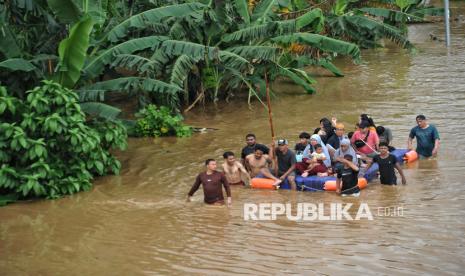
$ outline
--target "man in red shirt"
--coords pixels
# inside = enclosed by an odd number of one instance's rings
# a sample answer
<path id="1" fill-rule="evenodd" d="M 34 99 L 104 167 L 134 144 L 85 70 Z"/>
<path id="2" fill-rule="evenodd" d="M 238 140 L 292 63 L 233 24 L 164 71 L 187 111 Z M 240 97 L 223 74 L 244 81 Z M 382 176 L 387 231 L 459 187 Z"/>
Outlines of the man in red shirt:
<path id="1" fill-rule="evenodd" d="M 189 202 L 194 194 L 199 188 L 201 183 L 203 188 L 204 194 L 204 202 L 208 204 L 223 205 L 224 203 L 223 191 L 222 190 L 223 186 L 226 191 L 227 197 L 227 204 L 230 205 L 232 201 L 231 196 L 231 190 L 228 182 L 224 174 L 216 170 L 217 166 L 215 159 L 207 159 L 205 162 L 206 167 L 206 171 L 199 174 L 196 179 L 191 189 L 188 194 L 187 201 Z"/>

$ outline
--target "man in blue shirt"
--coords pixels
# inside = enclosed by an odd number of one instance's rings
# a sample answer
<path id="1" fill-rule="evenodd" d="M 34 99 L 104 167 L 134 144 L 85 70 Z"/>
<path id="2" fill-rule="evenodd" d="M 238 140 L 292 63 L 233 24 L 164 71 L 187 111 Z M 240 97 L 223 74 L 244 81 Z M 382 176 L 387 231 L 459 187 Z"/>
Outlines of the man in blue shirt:
<path id="1" fill-rule="evenodd" d="M 429 125 L 424 115 L 418 115 L 416 118 L 417 126 L 413 128 L 410 132 L 407 146 L 409 150 L 413 149 L 412 143 L 414 138 L 418 139 L 417 140 L 417 148 L 416 150 L 420 157 L 421 158 L 427 158 L 436 155 L 438 151 L 439 147 L 439 141 L 440 139 L 438 131 L 434 125 Z"/>

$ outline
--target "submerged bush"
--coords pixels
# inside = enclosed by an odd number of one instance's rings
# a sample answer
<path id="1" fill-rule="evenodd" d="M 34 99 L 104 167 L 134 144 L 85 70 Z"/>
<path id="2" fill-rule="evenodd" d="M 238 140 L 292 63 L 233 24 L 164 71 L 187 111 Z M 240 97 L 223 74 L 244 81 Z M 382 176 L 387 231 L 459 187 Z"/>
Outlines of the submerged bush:
<path id="1" fill-rule="evenodd" d="M 136 114 L 138 118 L 135 128 L 135 132 L 137 136 L 151 136 L 153 137 L 168 136 L 187 137 L 192 135 L 192 128 L 183 124 L 183 117 L 180 115 L 172 115 L 169 109 L 164 106 L 158 107 L 154 105 L 149 105 L 144 109 L 143 109 Z"/>
<path id="2" fill-rule="evenodd" d="M 65 195 L 91 189 L 93 176 L 106 174 L 110 172 L 117 174 L 120 169 L 120 163 L 108 152 L 112 148 L 124 149 L 126 145 L 126 129 L 118 122 L 112 122 L 93 119 L 86 122 L 85 114 L 81 110 L 76 93 L 51 81 L 44 81 L 42 85 L 26 93 L 25 100 L 11 96 L 4 87 L 0 87 L 0 164 L 0 195 L 15 195 L 21 198 L 38 197 L 56 198 Z"/>

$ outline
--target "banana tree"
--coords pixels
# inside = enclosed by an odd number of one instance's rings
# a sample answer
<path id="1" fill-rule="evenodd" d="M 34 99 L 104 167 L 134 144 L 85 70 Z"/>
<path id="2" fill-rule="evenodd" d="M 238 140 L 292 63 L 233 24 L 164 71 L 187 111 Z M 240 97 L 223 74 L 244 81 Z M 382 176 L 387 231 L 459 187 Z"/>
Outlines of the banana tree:
<path id="1" fill-rule="evenodd" d="M 272 80 L 278 77 L 289 78 L 310 93 L 315 91 L 312 85 L 316 82 L 302 68 L 309 65 L 316 65 L 331 69 L 337 75 L 342 75 L 331 62 L 331 56 L 338 54 L 349 55 L 358 61 L 360 54 L 357 46 L 346 42 L 321 36 L 309 38 L 305 34 L 317 33 L 323 29 L 324 17 L 320 9 L 311 10 L 294 19 L 283 20 L 275 12 L 276 0 L 262 0 L 251 10 L 246 0 L 235 0 L 217 4 L 213 2 L 208 5 L 196 2 L 153 9 L 130 17 L 110 30 L 105 39 L 111 45 L 100 52 L 84 67 L 85 77 L 90 80 L 100 75 L 105 68 L 116 68 L 123 67 L 134 71 L 136 76 L 120 83 L 128 85 L 135 79 L 154 79 L 167 81 L 172 88 L 171 93 L 176 99 L 183 90 L 190 89 L 192 100 L 209 95 L 215 102 L 219 92 L 230 95 L 243 89 L 249 91 L 249 97 L 254 96 L 260 100 L 260 93 L 264 93 L 264 71 L 268 71 Z M 296 52 L 291 49 L 297 45 L 307 48 L 308 52 Z M 90 83 L 84 93 L 91 95 L 91 91 L 99 85 Z M 321 52 L 321 58 L 310 54 L 313 49 Z M 134 38 L 132 34 L 146 34 L 147 36 Z M 160 23 L 168 32 L 160 32 Z M 283 39 L 287 35 L 295 40 Z M 303 62 L 302 56 L 307 56 L 308 60 Z"/>
<path id="2" fill-rule="evenodd" d="M 437 15 L 441 14 L 442 9 L 421 6 L 420 0 L 402 0 L 370 1 L 370 2 L 355 0 L 337 0 L 327 15 L 328 31 L 333 37 L 339 38 L 353 42 L 364 48 L 371 48 L 380 46 L 379 41 L 384 38 L 388 39 L 409 50 L 413 50 L 413 46 L 407 38 L 407 22 L 419 22 L 423 21 L 426 15 Z"/>

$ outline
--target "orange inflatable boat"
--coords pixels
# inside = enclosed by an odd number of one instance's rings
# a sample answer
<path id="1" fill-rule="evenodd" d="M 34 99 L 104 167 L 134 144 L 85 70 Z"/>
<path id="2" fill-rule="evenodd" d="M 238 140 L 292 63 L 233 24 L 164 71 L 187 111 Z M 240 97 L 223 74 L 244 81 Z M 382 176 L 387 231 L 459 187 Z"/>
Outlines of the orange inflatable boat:
<path id="1" fill-rule="evenodd" d="M 336 181 L 334 180 L 328 180 L 330 181 L 326 181 L 324 185 L 324 190 L 327 191 L 336 191 Z M 358 186 L 360 189 L 364 189 L 367 185 L 367 180 L 364 178 L 358 178 Z"/>
<path id="2" fill-rule="evenodd" d="M 403 158 L 406 163 L 410 163 L 416 161 L 418 159 L 418 155 L 416 151 L 412 150 L 413 151 L 409 151 L 406 153 L 405 154 Z"/>
<path id="3" fill-rule="evenodd" d="M 271 179 L 263 178 L 252 178 L 250 184 L 252 188 L 259 189 L 270 189 L 272 190 L 279 189 L 279 186 L 272 185 L 275 183 L 275 180 Z"/>

